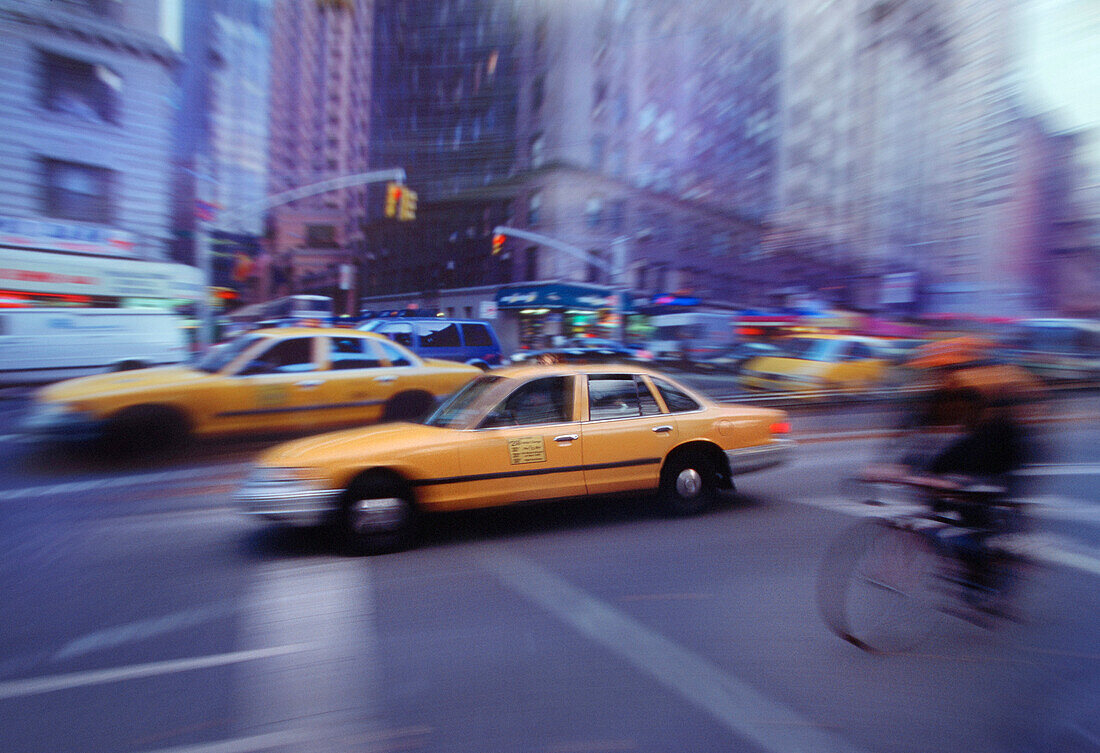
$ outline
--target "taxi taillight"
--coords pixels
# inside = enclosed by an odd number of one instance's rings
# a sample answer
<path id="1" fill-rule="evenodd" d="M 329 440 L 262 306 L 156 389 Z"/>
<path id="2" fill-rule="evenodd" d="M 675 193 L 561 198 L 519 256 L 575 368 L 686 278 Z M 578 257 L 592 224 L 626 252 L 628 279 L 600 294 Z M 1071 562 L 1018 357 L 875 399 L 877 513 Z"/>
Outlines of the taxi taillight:
<path id="1" fill-rule="evenodd" d="M 770 424 L 769 430 L 771 434 L 785 434 L 790 432 L 790 426 L 789 422 L 783 421 Z"/>

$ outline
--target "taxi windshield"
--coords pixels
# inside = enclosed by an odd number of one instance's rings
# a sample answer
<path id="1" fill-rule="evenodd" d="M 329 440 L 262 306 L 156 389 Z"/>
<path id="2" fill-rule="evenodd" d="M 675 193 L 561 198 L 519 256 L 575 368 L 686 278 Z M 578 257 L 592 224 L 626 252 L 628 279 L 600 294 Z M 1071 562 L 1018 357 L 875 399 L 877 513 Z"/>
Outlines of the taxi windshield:
<path id="1" fill-rule="evenodd" d="M 258 335 L 245 335 L 217 345 L 212 348 L 196 360 L 193 364 L 194 368 L 210 373 L 215 373 L 221 370 L 232 361 L 241 353 L 264 338 Z"/>
<path id="2" fill-rule="evenodd" d="M 477 378 L 456 393 L 425 420 L 426 425 L 448 428 L 457 428 L 466 425 L 481 412 L 480 405 L 487 394 L 494 392 L 497 386 L 505 380 L 499 376 L 486 375 Z"/>
<path id="3" fill-rule="evenodd" d="M 822 361 L 833 360 L 833 356 L 837 351 L 841 341 L 835 340 L 808 338 L 794 338 L 784 342 L 783 347 L 786 357 L 803 360 Z"/>

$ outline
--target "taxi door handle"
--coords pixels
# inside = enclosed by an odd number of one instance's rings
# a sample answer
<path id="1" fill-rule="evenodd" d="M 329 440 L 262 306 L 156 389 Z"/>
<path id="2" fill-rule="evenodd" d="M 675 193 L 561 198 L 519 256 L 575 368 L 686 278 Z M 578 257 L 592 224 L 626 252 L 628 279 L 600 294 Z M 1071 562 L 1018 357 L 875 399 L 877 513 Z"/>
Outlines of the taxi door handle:
<path id="1" fill-rule="evenodd" d="M 656 433 L 666 433 L 672 431 L 673 427 L 668 425 L 660 425 L 662 426 L 653 427 L 652 431 Z"/>
<path id="2" fill-rule="evenodd" d="M 387 375 L 385 376 L 380 376 L 375 378 L 374 381 L 382 383 L 390 383 L 396 380 L 397 377 L 392 375 Z"/>
<path id="3" fill-rule="evenodd" d="M 579 436 L 575 434 L 564 434 L 566 435 L 561 435 L 554 438 L 554 442 L 566 442 L 578 440 Z"/>
<path id="4" fill-rule="evenodd" d="M 306 380 L 299 382 L 295 383 L 295 386 L 302 387 L 315 387 L 319 386 L 323 384 L 323 380 Z"/>

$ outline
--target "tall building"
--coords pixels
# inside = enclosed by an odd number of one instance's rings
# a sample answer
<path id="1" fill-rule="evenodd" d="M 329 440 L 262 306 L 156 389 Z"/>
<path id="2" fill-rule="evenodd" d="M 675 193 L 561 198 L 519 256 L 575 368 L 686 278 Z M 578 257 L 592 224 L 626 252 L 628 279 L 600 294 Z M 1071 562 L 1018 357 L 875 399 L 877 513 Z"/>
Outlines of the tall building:
<path id="1" fill-rule="evenodd" d="M 779 84 L 779 16 L 773 3 L 757 0 L 686 3 L 663 0 L 560 2 L 548 0 L 441 0 L 428 6 L 404 0 L 379 0 L 372 153 L 376 165 L 403 163 L 420 194 L 418 223 L 412 226 L 380 218 L 381 200 L 373 202 L 364 293 L 379 294 L 534 281 L 630 286 L 637 296 L 665 300 L 673 293 L 731 303 L 756 303 L 776 281 L 766 276 L 760 241 L 764 217 L 774 208 Z M 537 233 L 559 242 L 558 246 L 511 237 L 499 253 L 492 253 L 490 239 L 497 224 Z"/>
<path id="2" fill-rule="evenodd" d="M 196 198 L 220 210 L 211 225 L 226 232 L 259 236 L 264 232 L 262 214 L 233 215 L 235 211 L 262 201 L 267 194 L 268 131 L 271 0 L 191 0 L 181 4 L 183 67 L 180 74 L 180 91 L 175 153 L 182 188 L 179 206 L 180 228 L 192 231 Z"/>
<path id="3" fill-rule="evenodd" d="M 977 0 L 789 0 L 786 4 L 780 199 L 772 242 L 774 249 L 808 249 L 810 253 L 851 260 L 863 277 L 857 303 L 866 308 L 911 312 L 919 308 L 978 313 L 1024 313 L 1028 307 L 1028 274 L 1012 253 L 1013 190 L 1018 183 L 1023 134 L 1018 103 L 1016 32 L 1018 3 Z M 908 275 L 912 281 L 905 296 L 884 300 L 885 280 Z"/>
<path id="4" fill-rule="evenodd" d="M 519 170 L 528 175 L 528 188 L 521 198 L 519 220 L 603 256 L 610 265 L 613 240 L 623 244 L 623 281 L 644 294 L 660 295 L 680 290 L 721 301 L 746 303 L 761 292 L 752 267 L 760 252 L 761 221 L 774 207 L 779 74 L 779 16 L 773 3 L 748 0 L 615 2 L 580 3 L 530 2 L 521 3 Z M 594 274 L 587 264 L 558 255 L 552 268 L 554 276 L 608 281 L 607 274 Z"/>
<path id="5" fill-rule="evenodd" d="M 369 167 L 371 56 L 374 22 L 374 0 L 275 0 L 271 44 L 270 150 L 268 193 L 273 194 L 364 171 Z M 339 266 L 350 261 L 353 248 L 360 247 L 368 187 L 358 186 L 320 194 L 278 207 L 271 212 L 275 278 L 269 280 L 268 295 L 283 285 L 328 294 L 338 286 Z"/>
<path id="6" fill-rule="evenodd" d="M 197 270 L 167 263 L 172 237 L 172 186 L 170 164 L 176 97 L 175 75 L 180 57 L 166 38 L 162 2 L 122 3 L 109 0 L 2 0 L 0 7 L 0 217 L 0 294 L 42 302 L 114 306 L 154 302 L 167 306 L 200 295 Z"/>

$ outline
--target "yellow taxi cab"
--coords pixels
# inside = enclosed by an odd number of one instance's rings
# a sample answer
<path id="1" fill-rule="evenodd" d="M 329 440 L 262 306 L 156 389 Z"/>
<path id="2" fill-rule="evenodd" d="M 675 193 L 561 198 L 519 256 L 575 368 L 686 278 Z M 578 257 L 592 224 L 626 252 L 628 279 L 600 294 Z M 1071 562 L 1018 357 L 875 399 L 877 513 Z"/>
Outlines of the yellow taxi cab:
<path id="1" fill-rule="evenodd" d="M 474 366 L 422 358 L 381 335 L 344 329 L 282 328 L 252 331 L 213 348 L 189 365 L 123 371 L 63 381 L 39 390 L 24 427 L 28 432 L 44 437 L 86 439 L 105 436 L 131 445 L 150 446 L 192 435 L 203 436 L 291 431 L 302 432 L 427 414 L 439 399 L 449 395 L 484 371 Z"/>
<path id="2" fill-rule="evenodd" d="M 738 381 L 741 386 L 751 390 L 786 391 L 842 390 L 853 391 L 864 389 L 882 383 L 889 375 L 890 361 L 876 338 L 852 335 L 800 335 L 781 339 L 777 343 L 783 352 L 779 355 L 754 358 L 743 367 Z"/>
<path id="3" fill-rule="evenodd" d="M 772 409 L 717 404 L 659 373 L 627 365 L 516 366 L 484 374 L 459 391 L 422 424 L 398 423 L 320 435 L 274 447 L 263 455 L 236 496 L 243 513 L 297 525 L 335 524 L 355 550 L 370 553 L 402 549 L 412 544 L 419 514 L 597 494 L 656 490 L 670 514 L 691 514 L 706 508 L 721 488 L 732 488 L 732 476 L 785 462 L 791 450 L 785 413 Z"/>

